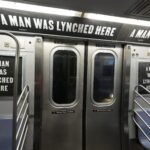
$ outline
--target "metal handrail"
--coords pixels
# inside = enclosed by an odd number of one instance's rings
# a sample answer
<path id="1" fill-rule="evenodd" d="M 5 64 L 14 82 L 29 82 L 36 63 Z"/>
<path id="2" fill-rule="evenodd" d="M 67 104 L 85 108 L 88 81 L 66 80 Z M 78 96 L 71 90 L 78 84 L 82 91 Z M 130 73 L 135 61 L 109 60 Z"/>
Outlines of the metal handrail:
<path id="1" fill-rule="evenodd" d="M 143 105 L 142 107 L 135 99 L 134 101 L 145 113 L 149 118 L 150 116 L 150 115 L 145 109 L 144 107 L 143 109 Z"/>
<path id="2" fill-rule="evenodd" d="M 16 150 L 16 123 L 17 109 L 16 110 L 17 104 L 18 88 L 18 75 L 19 61 L 19 57 L 20 47 L 19 42 L 16 37 L 12 34 L 8 32 L 2 31 L 0 31 L 0 35 L 5 35 L 10 37 L 15 41 L 16 45 L 15 60 L 14 75 L 14 81 L 13 96 L 13 127 L 12 125 L 13 131 L 12 129 L 13 135 L 12 146 L 12 150 Z"/>
<path id="3" fill-rule="evenodd" d="M 29 87 L 30 86 L 26 85 L 23 90 L 17 102 L 17 106 L 18 106 L 22 99 L 23 95 L 24 95 L 26 90 L 29 91 Z"/>
<path id="4" fill-rule="evenodd" d="M 22 144 L 20 150 L 22 150 L 24 145 L 27 134 L 28 130 L 28 127 L 27 127 L 25 132 L 23 140 L 22 139 Z"/>
<path id="5" fill-rule="evenodd" d="M 135 93 L 141 97 L 149 106 L 150 104 L 150 102 L 145 99 L 139 92 L 135 91 Z"/>
<path id="6" fill-rule="evenodd" d="M 28 99 L 29 92 L 27 92 L 27 95 L 26 95 L 22 105 L 17 117 L 17 123 L 20 117 L 21 113 L 22 112 L 26 102 L 27 102 L 27 97 Z"/>
<path id="7" fill-rule="evenodd" d="M 25 111 L 23 115 L 23 117 L 19 126 L 16 136 L 17 139 L 20 132 L 22 125 L 26 115 L 27 111 L 29 107 L 29 105 L 27 105 L 25 109 Z M 27 116 L 28 116 L 28 115 L 27 114 Z"/>
<path id="8" fill-rule="evenodd" d="M 150 94 L 150 91 L 142 85 L 137 85 L 136 87 L 135 85 L 134 91 L 138 91 L 136 90 L 139 86 L 140 87 L 142 88 Z"/>
<path id="9" fill-rule="evenodd" d="M 135 104 L 139 106 L 142 111 L 150 118 L 150 115 L 144 107 L 138 102 L 136 98 L 136 93 L 141 99 L 142 100 L 147 103 L 150 109 L 150 103 L 143 95 L 138 92 L 138 89 L 139 87 L 146 91 L 149 95 L 150 93 L 150 91 L 142 85 L 137 85 L 134 90 L 134 100 Z M 134 121 L 136 125 L 147 139 L 150 143 L 150 138 L 147 134 L 146 132 L 145 134 L 145 132 L 141 126 L 136 120 L 133 116 L 133 121 Z M 149 130 L 150 128 L 150 126 L 149 125 L 138 112 L 134 107 L 134 112 L 146 126 Z"/>
<path id="10" fill-rule="evenodd" d="M 150 91 L 142 85 L 138 85 L 136 86 L 135 87 L 134 92 L 139 96 L 141 97 L 143 101 L 147 103 L 149 106 L 150 104 L 150 102 L 143 96 L 141 96 L 143 95 L 138 92 L 138 88 L 140 87 L 145 90 L 149 95 L 150 93 Z M 136 97 L 134 94 L 134 101 L 146 114 L 146 116 L 147 114 L 149 118 L 150 116 L 150 115 L 147 111 L 147 109 L 146 111 L 144 107 L 143 109 L 143 106 L 137 101 L 135 97 Z"/>
<path id="11" fill-rule="evenodd" d="M 29 113 L 28 115 L 29 107 L 29 103 L 28 99 L 29 95 L 29 87 L 30 86 L 26 85 L 21 94 L 18 100 L 18 104 L 17 108 L 19 108 L 20 105 L 20 107 L 19 112 L 16 120 L 16 124 L 17 122 L 19 125 L 18 130 L 16 134 L 16 141 L 18 141 L 18 143 L 16 145 L 16 150 L 22 150 L 23 148 L 25 139 L 26 139 L 28 129 Z M 23 114 L 21 120 L 21 122 L 19 123 L 19 119 L 21 115 L 22 114 Z M 21 102 L 22 99 L 22 104 Z"/>
<path id="12" fill-rule="evenodd" d="M 147 127 L 149 130 L 150 128 L 150 127 L 147 123 L 141 116 L 138 112 L 134 110 L 135 113 L 142 121 Z"/>
<path id="13" fill-rule="evenodd" d="M 142 128 L 137 122 L 133 116 L 133 120 L 138 127 L 146 138 L 147 138 L 150 143 L 150 138 L 149 137 Z"/>
<path id="14" fill-rule="evenodd" d="M 27 86 L 26 85 L 22 92 L 18 100 L 18 77 L 19 63 L 19 59 L 20 47 L 19 42 L 16 37 L 12 34 L 8 32 L 2 31 L 0 31 L 0 35 L 4 35 L 8 36 L 12 38 L 16 44 L 15 60 L 14 75 L 14 79 L 13 96 L 13 125 L 12 130 L 13 134 L 12 139 L 12 150 L 19 150 L 19 147 L 21 147 L 21 149 L 20 150 L 22 150 L 24 145 L 25 140 L 27 135 L 28 127 L 29 116 L 26 112 L 30 111 L 29 110 L 29 101 L 28 103 L 29 87 Z M 23 103 L 25 103 L 27 99 L 27 110 L 29 111 L 26 111 L 26 108 L 24 113 L 27 114 L 27 117 L 23 116 L 22 120 L 19 126 L 19 130 L 17 133 L 17 120 L 18 122 L 17 115 L 17 108 L 19 105 L 26 90 L 28 91 L 26 95 Z M 18 145 L 17 146 L 17 141 L 19 133 L 21 130 L 21 128 L 23 128 L 22 131 L 19 141 Z M 19 117 L 21 114 L 22 110 L 24 106 L 20 107 L 22 108 L 19 113 Z M 25 119 L 25 123 L 24 120 L 24 118 Z M 24 125 L 23 124 L 24 121 Z"/>
<path id="15" fill-rule="evenodd" d="M 150 94 L 150 91 L 142 85 L 137 85 L 134 90 L 134 92 L 138 95 L 149 105 L 150 105 L 150 102 L 148 101 L 139 93 L 137 88 L 141 87 L 142 88 L 148 93 Z M 136 91 L 136 89 L 137 89 L 137 90 Z"/>
<path id="16" fill-rule="evenodd" d="M 27 117 L 24 124 L 22 133 L 21 134 L 18 144 L 16 150 L 20 150 L 19 149 L 22 139 L 25 137 L 23 136 L 25 132 L 28 127 L 27 123 L 28 121 L 28 117 Z"/>

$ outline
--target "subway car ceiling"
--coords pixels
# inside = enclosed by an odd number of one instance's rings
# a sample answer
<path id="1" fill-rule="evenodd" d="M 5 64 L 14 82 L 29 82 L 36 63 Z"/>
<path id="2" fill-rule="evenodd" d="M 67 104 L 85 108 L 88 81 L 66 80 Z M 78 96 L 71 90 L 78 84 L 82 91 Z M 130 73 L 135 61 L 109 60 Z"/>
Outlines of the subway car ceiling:
<path id="1" fill-rule="evenodd" d="M 149 10 L 150 12 L 150 1 L 148 0 L 93 0 L 52 0 L 16 0 L 16 1 L 25 3 L 29 3 L 33 4 L 49 6 L 51 7 L 67 9 L 80 11 L 83 12 L 88 12 L 104 14 L 109 15 L 125 17 L 136 18 L 145 19 L 149 19 L 150 15 Z M 13 0 L 9 0 L 11 1 Z"/>
<path id="2" fill-rule="evenodd" d="M 58 8 L 51 7 L 47 6 L 41 6 L 33 4 L 16 2 L 4 1 L 0 1 L 0 29 L 10 31 L 13 33 L 33 34 L 45 36 L 66 37 L 71 37 L 76 39 L 85 40 L 99 40 L 107 42 L 123 43 L 125 44 L 129 43 L 133 43 L 149 45 L 150 41 L 150 21 L 144 19 L 140 19 L 125 17 L 114 16 L 105 14 L 106 15 L 93 13 L 89 13 L 90 11 L 85 12 L 81 11 L 77 11 L 70 9 L 62 9 L 62 7 Z M 148 5 L 149 1 L 142 1 L 146 3 L 144 3 Z M 142 5 L 143 3 L 138 3 Z M 136 7 L 139 8 L 141 7 Z"/>

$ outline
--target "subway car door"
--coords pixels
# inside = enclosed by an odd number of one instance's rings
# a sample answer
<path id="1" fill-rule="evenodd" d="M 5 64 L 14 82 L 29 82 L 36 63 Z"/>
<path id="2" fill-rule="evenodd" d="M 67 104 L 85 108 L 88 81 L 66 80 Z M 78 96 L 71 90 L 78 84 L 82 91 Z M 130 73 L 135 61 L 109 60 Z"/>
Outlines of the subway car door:
<path id="1" fill-rule="evenodd" d="M 42 150 L 82 150 L 82 119 L 83 105 L 82 107 L 83 101 L 83 88 L 84 54 L 84 45 L 80 44 L 67 44 L 59 43 L 51 41 L 44 41 L 44 73 L 43 98 L 42 131 Z"/>
<path id="2" fill-rule="evenodd" d="M 101 47 L 94 45 L 89 45 L 88 50 L 88 55 L 87 86 L 86 109 L 86 150 L 121 150 L 120 137 L 120 107 L 121 95 L 120 97 L 121 91 L 121 78 L 122 56 L 122 52 L 123 52 L 122 48 L 118 46 L 110 47 Z"/>

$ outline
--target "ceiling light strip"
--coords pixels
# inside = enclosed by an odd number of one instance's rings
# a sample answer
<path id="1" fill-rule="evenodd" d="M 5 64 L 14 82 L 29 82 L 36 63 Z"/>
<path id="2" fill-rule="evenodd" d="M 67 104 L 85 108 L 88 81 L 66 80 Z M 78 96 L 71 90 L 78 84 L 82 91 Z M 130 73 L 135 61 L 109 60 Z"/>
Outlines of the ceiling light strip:
<path id="1" fill-rule="evenodd" d="M 78 11 L 69 10 L 65 9 L 54 8 L 50 7 L 41 6 L 29 4 L 20 3 L 16 2 L 12 2 L 0 0 L 0 8 L 5 8 L 18 10 L 25 11 L 40 13 L 51 14 L 59 15 L 64 16 L 78 16 L 80 17 L 82 13 Z"/>
<path id="2" fill-rule="evenodd" d="M 0 8 L 4 8 L 18 10 L 32 12 L 48 14 L 51 14 L 64 16 L 79 17 L 84 16 L 82 17 L 94 20 L 110 22 L 117 23 L 125 24 L 136 25 L 141 26 L 150 27 L 150 21 L 146 21 L 142 20 L 128 18 L 113 16 L 106 15 L 91 13 L 83 13 L 79 11 L 75 11 L 71 10 L 63 9 L 48 7 L 35 5 L 22 3 L 6 1 L 2 0 L 0 0 Z"/>
<path id="3" fill-rule="evenodd" d="M 142 20 L 134 19 L 121 17 L 111 16 L 99 14 L 89 13 L 85 13 L 83 17 L 86 18 L 94 20 L 104 21 L 116 23 L 128 24 L 132 25 L 136 25 L 150 27 L 150 21 L 146 21 Z"/>

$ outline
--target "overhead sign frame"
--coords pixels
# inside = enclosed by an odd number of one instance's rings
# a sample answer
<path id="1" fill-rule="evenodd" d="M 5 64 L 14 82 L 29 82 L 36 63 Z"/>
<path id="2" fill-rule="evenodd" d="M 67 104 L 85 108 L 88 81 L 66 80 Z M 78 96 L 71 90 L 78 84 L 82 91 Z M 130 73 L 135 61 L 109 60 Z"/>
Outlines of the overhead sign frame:
<path id="1" fill-rule="evenodd" d="M 145 43 L 149 44 L 150 42 L 150 27 L 141 26 L 137 25 L 133 25 L 127 24 L 117 23 L 106 21 L 100 21 L 83 18 L 77 17 L 73 17 L 54 15 L 38 13 L 22 11 L 18 10 L 18 11 L 10 9 L 2 9 L 1 7 L 0 12 L 0 30 L 5 30 L 18 32 L 25 33 L 33 33 L 45 35 L 69 36 L 73 37 L 77 37 L 91 39 L 101 40 L 120 41 L 126 43 L 130 42 L 141 43 Z"/>

